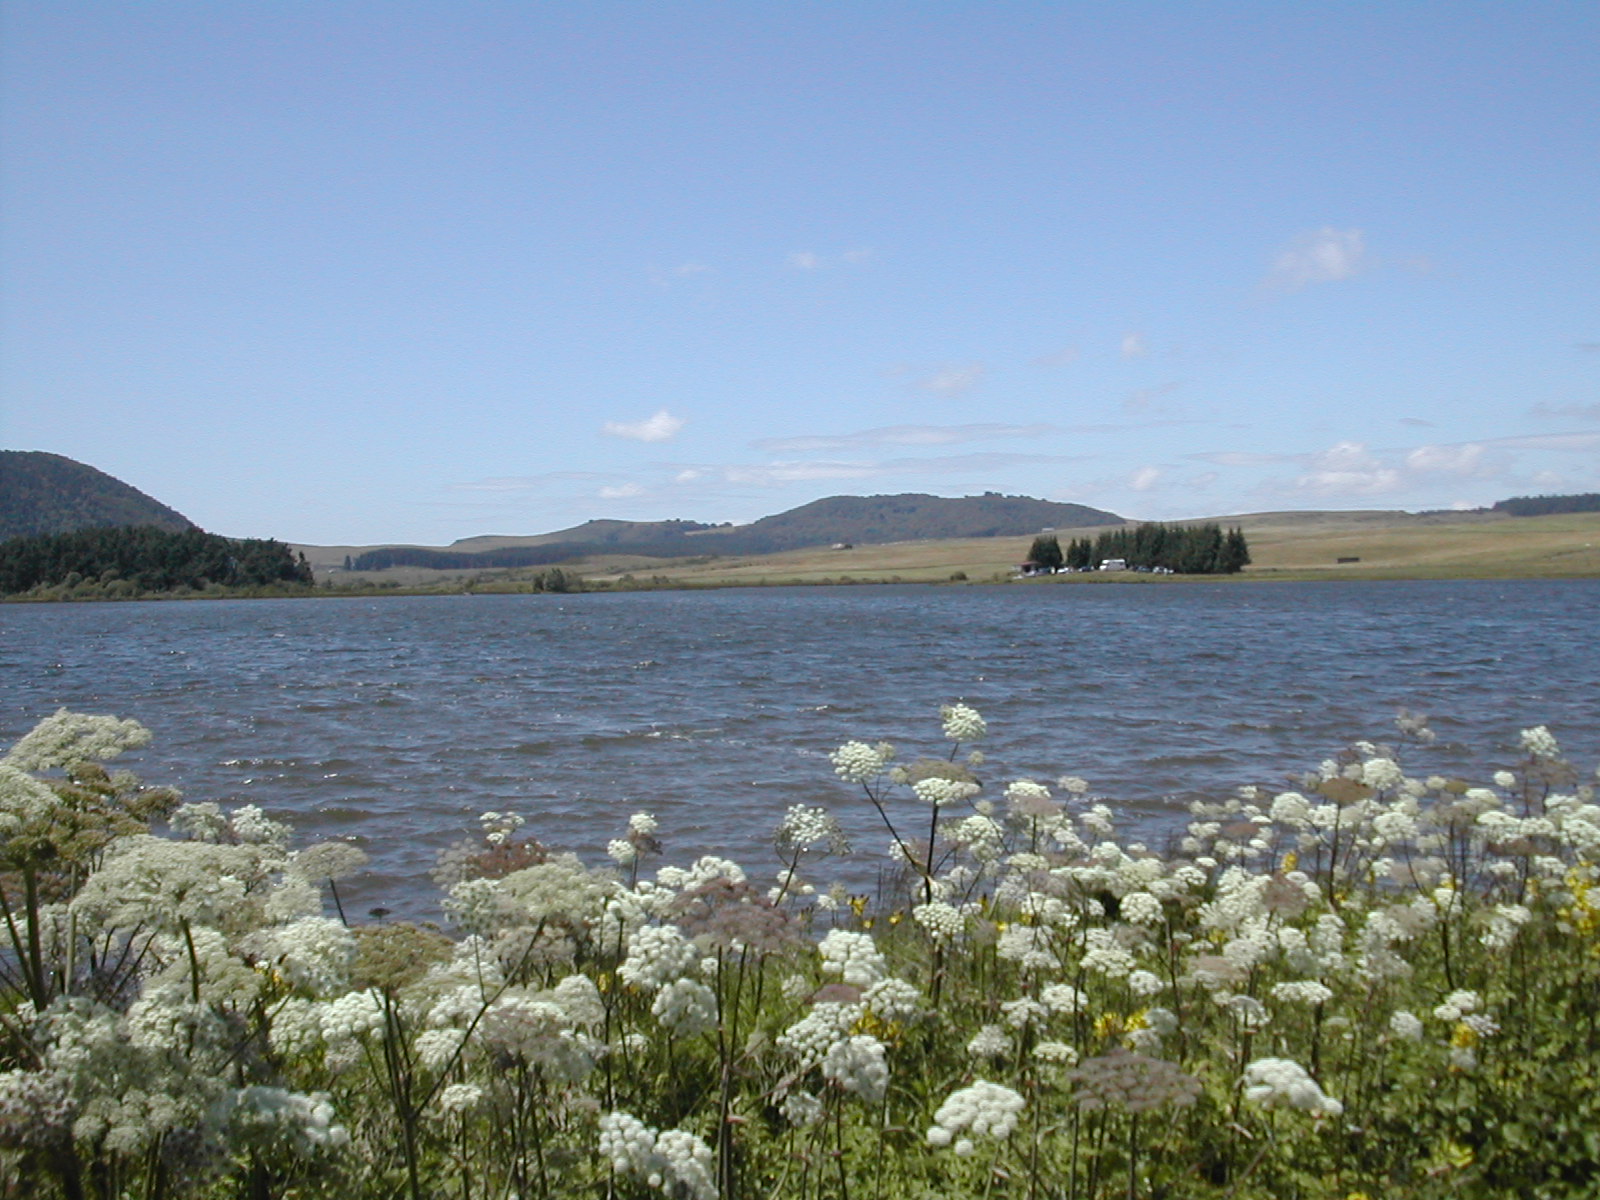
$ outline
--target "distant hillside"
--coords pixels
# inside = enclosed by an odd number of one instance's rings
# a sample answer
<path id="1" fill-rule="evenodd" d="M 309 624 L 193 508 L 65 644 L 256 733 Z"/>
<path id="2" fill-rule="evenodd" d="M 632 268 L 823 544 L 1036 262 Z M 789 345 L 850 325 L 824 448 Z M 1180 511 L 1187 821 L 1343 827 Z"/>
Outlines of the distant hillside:
<path id="1" fill-rule="evenodd" d="M 444 550 L 419 547 L 382 547 L 352 558 L 352 569 L 375 571 L 398 565 L 452 570 L 528 567 L 618 551 L 663 558 L 762 554 L 842 543 L 857 544 L 1035 534 L 1044 528 L 1062 529 L 1123 523 L 1118 515 L 1085 506 L 989 493 L 982 496 L 949 498 L 920 494 L 827 498 L 741 526 L 712 526 L 690 521 L 640 522 L 594 521 L 557 533 L 525 538 L 488 537 L 465 539 Z"/>
<path id="2" fill-rule="evenodd" d="M 190 520 L 140 491 L 95 468 L 48 452 L 0 450 L 0 540 L 71 532 L 95 527 L 152 526 L 170 533 L 197 528 Z"/>
<path id="3" fill-rule="evenodd" d="M 875 544 L 902 541 L 1037 534 L 1041 530 L 1120 524 L 1124 517 L 1078 504 L 1055 503 L 1023 496 L 1007 496 L 992 492 L 981 496 L 949 498 L 916 493 L 862 497 L 842 496 L 823 499 L 724 533 L 697 534 L 695 542 L 708 543 L 722 538 L 760 540 L 762 553 L 836 543 Z"/>

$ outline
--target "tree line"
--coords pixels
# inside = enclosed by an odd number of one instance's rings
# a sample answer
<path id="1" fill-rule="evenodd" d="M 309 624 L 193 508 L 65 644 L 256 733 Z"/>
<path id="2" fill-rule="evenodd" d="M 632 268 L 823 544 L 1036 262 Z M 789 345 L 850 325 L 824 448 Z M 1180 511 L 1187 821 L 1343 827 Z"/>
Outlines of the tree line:
<path id="1" fill-rule="evenodd" d="M 284 543 L 268 539 L 231 539 L 197 529 L 172 532 L 146 526 L 88 528 L 66 533 L 14 538 L 0 543 L 0 594 L 18 594 L 40 589 L 60 588 L 119 595 L 227 588 L 250 588 L 312 584 L 312 570 L 303 554 L 297 555 Z"/>
<path id="2" fill-rule="evenodd" d="M 1493 510 L 1505 512 L 1513 516 L 1533 516 L 1550 514 L 1600 511 L 1600 493 L 1525 497 L 1516 497 L 1501 501 L 1493 505 Z"/>
<path id="3" fill-rule="evenodd" d="M 1182 574 L 1235 574 L 1251 561 L 1246 538 L 1238 527 L 1225 532 L 1219 524 L 1171 525 L 1160 523 L 1143 523 L 1135 527 L 1103 531 L 1095 539 L 1073 538 L 1063 550 L 1055 534 L 1040 534 L 1029 549 L 1029 559 L 1040 568 L 1052 571 L 1064 568 L 1081 571 L 1097 569 L 1106 560 L 1123 560 L 1129 569 L 1164 570 Z"/>

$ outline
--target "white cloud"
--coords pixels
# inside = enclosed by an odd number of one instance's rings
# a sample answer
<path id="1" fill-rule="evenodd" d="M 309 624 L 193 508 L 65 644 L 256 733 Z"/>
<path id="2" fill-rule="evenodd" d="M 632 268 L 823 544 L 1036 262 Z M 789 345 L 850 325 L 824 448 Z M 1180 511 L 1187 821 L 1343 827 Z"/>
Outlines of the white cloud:
<path id="1" fill-rule="evenodd" d="M 1409 470 L 1419 472 L 1438 472 L 1462 475 L 1482 474 L 1485 448 L 1482 444 L 1468 443 L 1459 445 L 1444 446 L 1424 445 L 1407 453 L 1405 464 Z"/>
<path id="2" fill-rule="evenodd" d="M 1295 481 L 1298 488 L 1322 494 L 1375 495 L 1399 490 L 1403 483 L 1402 472 L 1388 466 L 1371 454 L 1363 443 L 1344 441 L 1312 457 L 1309 470 Z"/>
<path id="3" fill-rule="evenodd" d="M 1163 473 L 1160 468 L 1146 464 L 1132 472 L 1128 481 L 1128 485 L 1132 490 L 1142 492 L 1150 490 L 1161 478 Z"/>
<path id="4" fill-rule="evenodd" d="M 832 451 L 860 447 L 888 445 L 948 445 L 993 439 L 1043 437 L 1058 431 L 1055 426 L 1043 424 L 1025 426 L 985 423 L 947 426 L 929 425 L 905 425 L 876 428 L 843 435 L 820 435 L 765 439 L 752 443 L 752 448 L 770 453 L 802 453 Z"/>
<path id="5" fill-rule="evenodd" d="M 1129 332 L 1122 337 L 1120 348 L 1120 355 L 1125 361 L 1144 357 L 1149 353 L 1144 334 L 1137 332 Z"/>
<path id="6" fill-rule="evenodd" d="M 1345 280 L 1357 275 L 1369 265 L 1363 232 L 1357 229 L 1341 230 L 1326 226 L 1300 236 L 1277 254 L 1264 282 L 1272 290 L 1294 292 L 1313 284 Z"/>
<path id="7" fill-rule="evenodd" d="M 698 469 L 692 468 L 688 468 L 678 472 L 674 477 L 674 482 L 678 484 L 686 484 L 694 482 L 702 478 L 705 473 Z"/>
<path id="8" fill-rule="evenodd" d="M 630 482 L 625 484 L 602 487 L 598 493 L 599 497 L 605 499 L 622 499 L 642 495 L 645 489 L 639 484 Z"/>
<path id="9" fill-rule="evenodd" d="M 797 269 L 808 271 L 819 269 L 822 264 L 821 257 L 812 251 L 798 251 L 791 253 L 788 257 L 789 264 Z"/>
<path id="10" fill-rule="evenodd" d="M 985 372 L 983 364 L 952 365 L 940 368 L 931 375 L 916 381 L 918 387 L 941 395 L 958 396 L 970 391 L 979 381 Z"/>
<path id="11" fill-rule="evenodd" d="M 646 420 L 630 423 L 609 421 L 602 427 L 606 435 L 645 442 L 663 442 L 672 439 L 684 426 L 684 420 L 673 416 L 664 408 Z"/>

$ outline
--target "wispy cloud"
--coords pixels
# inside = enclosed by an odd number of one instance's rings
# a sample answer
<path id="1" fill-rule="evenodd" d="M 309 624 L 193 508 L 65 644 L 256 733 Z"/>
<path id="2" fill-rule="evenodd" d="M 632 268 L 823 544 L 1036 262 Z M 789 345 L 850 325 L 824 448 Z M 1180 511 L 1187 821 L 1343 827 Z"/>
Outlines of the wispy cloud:
<path id="1" fill-rule="evenodd" d="M 1414 427 L 1419 427 L 1430 428 L 1435 426 L 1435 422 L 1420 418 L 1412 417 L 1402 417 L 1397 420 L 1401 424 Z"/>
<path id="2" fill-rule="evenodd" d="M 812 453 L 878 446 L 918 446 L 950 445 L 996 439 L 1045 437 L 1059 430 L 1049 424 L 1017 425 L 984 423 L 946 426 L 932 425 L 903 425 L 875 428 L 842 435 L 819 435 L 762 439 L 751 444 L 753 449 L 771 453 Z"/>
<path id="3" fill-rule="evenodd" d="M 511 495 L 544 489 L 549 487 L 574 484 L 591 485 L 611 477 L 603 473 L 571 471 L 558 471 L 521 476 L 506 476 L 459 482 L 451 485 L 452 490 L 483 493 Z"/>
<path id="4" fill-rule="evenodd" d="M 1326 226 L 1297 238 L 1276 255 L 1264 282 L 1268 289 L 1283 292 L 1294 292 L 1314 284 L 1339 281 L 1354 277 L 1370 265 L 1363 231 L 1356 229 L 1341 230 Z"/>
<path id="5" fill-rule="evenodd" d="M 1600 420 L 1600 402 L 1587 405 L 1565 405 L 1559 406 L 1542 403 L 1535 405 L 1529 414 L 1535 418 L 1556 419 Z"/>
<path id="6" fill-rule="evenodd" d="M 1032 454 L 976 453 L 941 457 L 904 458 L 884 460 L 838 460 L 798 461 L 729 466 L 716 469 L 724 481 L 734 484 L 769 486 L 823 480 L 864 480 L 917 475 L 969 475 L 986 478 L 1000 471 L 1018 467 L 1058 466 L 1081 461 L 1081 456 Z"/>
<path id="7" fill-rule="evenodd" d="M 597 494 L 601 499 L 620 499 L 634 497 L 644 494 L 645 490 L 643 486 L 637 483 L 630 482 L 618 485 L 610 485 L 600 488 Z"/>
<path id="8" fill-rule="evenodd" d="M 959 396 L 968 392 L 982 379 L 986 367 L 978 363 L 943 366 L 931 374 L 916 380 L 915 386 L 942 396 Z"/>
<path id="9" fill-rule="evenodd" d="M 1147 356 L 1149 352 L 1145 336 L 1139 332 L 1129 332 L 1123 335 L 1120 345 L 1120 356 L 1125 360 L 1132 360 Z"/>
<path id="10" fill-rule="evenodd" d="M 1144 465 L 1132 472 L 1128 480 L 1128 485 L 1132 490 L 1140 492 L 1150 491 L 1163 477 L 1163 471 L 1154 465 Z"/>
<path id="11" fill-rule="evenodd" d="M 1123 410 L 1130 413 L 1142 413 L 1148 411 L 1157 400 L 1179 388 L 1180 384 L 1176 382 L 1167 382 L 1155 387 L 1138 389 L 1126 396 L 1121 403 Z"/>
<path id="12" fill-rule="evenodd" d="M 664 442 L 670 440 L 678 434 L 685 425 L 685 421 L 672 415 L 664 408 L 648 418 L 634 423 L 609 421 L 604 424 L 602 432 L 606 435 L 649 443 Z"/>
<path id="13" fill-rule="evenodd" d="M 650 270 L 650 281 L 657 286 L 664 288 L 671 287 L 675 281 L 687 279 L 700 275 L 713 273 L 713 268 L 705 263 L 691 260 L 669 269 L 655 267 Z"/>
<path id="14" fill-rule="evenodd" d="M 839 265 L 855 264 L 868 260 L 873 256 L 873 250 L 863 247 L 850 249 L 835 255 L 823 255 L 811 250 L 792 251 L 787 257 L 788 265 L 795 269 L 803 271 L 816 271 Z"/>

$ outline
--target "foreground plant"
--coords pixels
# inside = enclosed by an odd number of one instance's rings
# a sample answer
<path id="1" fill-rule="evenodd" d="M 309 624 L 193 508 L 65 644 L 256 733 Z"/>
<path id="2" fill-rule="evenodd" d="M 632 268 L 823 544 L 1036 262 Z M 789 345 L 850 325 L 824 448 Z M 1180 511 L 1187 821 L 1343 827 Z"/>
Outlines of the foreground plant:
<path id="1" fill-rule="evenodd" d="M 517 813 L 485 813 L 479 839 L 447 851 L 436 874 L 450 927 L 345 923 L 332 880 L 359 868 L 359 852 L 338 842 L 291 851 L 286 828 L 255 809 L 186 804 L 99 764 L 149 737 L 135 723 L 57 713 L 0 760 L 0 971 L 0 1175 L 7 1193 L 85 1197 L 691 1197 L 1303 1197 L 1588 1196 L 1600 1171 L 1600 1106 L 1587 1082 L 1600 1061 L 1600 805 L 1546 728 L 1531 729 L 1490 785 L 1406 772 L 1394 747 L 1360 742 L 1279 792 L 1253 788 L 1196 806 L 1167 853 L 1117 838 L 1113 809 L 1078 779 L 993 781 L 993 767 L 970 748 L 987 729 L 968 705 L 943 711 L 944 753 L 905 761 L 886 743 L 845 742 L 833 768 L 883 821 L 900 880 L 873 902 L 823 885 L 816 872 L 849 850 L 825 809 L 793 806 L 775 834 L 776 884 L 760 887 L 728 859 L 645 869 L 661 848 L 655 817 L 636 813 L 599 867 L 526 838 Z M 1429 754 L 1425 718 L 1401 715 L 1408 756 Z"/>

